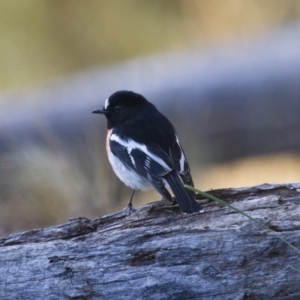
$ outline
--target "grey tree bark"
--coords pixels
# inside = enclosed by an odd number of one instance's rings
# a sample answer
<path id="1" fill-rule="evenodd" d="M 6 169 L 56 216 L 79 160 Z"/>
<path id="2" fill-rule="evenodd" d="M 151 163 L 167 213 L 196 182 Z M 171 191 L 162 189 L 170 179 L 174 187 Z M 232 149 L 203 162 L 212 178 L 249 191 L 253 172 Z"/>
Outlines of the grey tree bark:
<path id="1" fill-rule="evenodd" d="M 180 213 L 178 207 L 162 202 L 156 202 L 137 208 L 131 215 L 124 211 L 90 220 L 85 218 L 75 218 L 64 224 L 11 235 L 0 240 L 0 299 L 138 299 L 300 299 L 300 254 L 277 237 L 278 233 L 300 250 L 300 184 L 276 185 L 264 185 L 242 189 L 215 190 L 210 192 L 220 197 L 259 220 L 266 226 L 259 226 L 242 215 L 204 199 L 198 199 L 204 204 L 204 213 L 185 215 Z"/>

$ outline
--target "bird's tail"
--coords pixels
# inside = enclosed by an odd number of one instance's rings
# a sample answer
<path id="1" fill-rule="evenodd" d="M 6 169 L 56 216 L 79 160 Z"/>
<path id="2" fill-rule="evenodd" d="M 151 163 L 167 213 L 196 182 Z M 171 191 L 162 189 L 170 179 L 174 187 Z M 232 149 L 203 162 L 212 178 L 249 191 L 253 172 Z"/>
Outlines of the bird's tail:
<path id="1" fill-rule="evenodd" d="M 169 185 L 175 196 L 181 211 L 185 213 L 189 213 L 198 212 L 202 210 L 201 206 L 199 205 L 193 197 L 191 193 L 188 193 L 188 192 L 184 187 L 175 170 L 174 170 L 164 176 L 164 178 Z"/>

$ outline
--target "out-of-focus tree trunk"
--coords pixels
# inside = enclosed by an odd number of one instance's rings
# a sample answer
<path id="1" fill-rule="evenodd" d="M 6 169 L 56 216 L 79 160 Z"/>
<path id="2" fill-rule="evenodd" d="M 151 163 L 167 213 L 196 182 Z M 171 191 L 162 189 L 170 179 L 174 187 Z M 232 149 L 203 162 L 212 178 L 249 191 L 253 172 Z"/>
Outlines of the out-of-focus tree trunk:
<path id="1" fill-rule="evenodd" d="M 92 116 L 90 111 L 104 104 L 105 99 L 116 90 L 127 89 L 142 93 L 173 121 L 189 158 L 193 157 L 196 162 L 214 163 L 251 155 L 289 151 L 300 151 L 300 140 L 298 134 L 300 127 L 300 23 L 293 23 L 283 29 L 275 29 L 247 41 L 235 40 L 211 49 L 195 49 L 189 51 L 157 55 L 136 59 L 116 65 L 96 68 L 31 91 L 2 94 L 0 101 L 0 150 L 17 150 L 25 144 L 36 142 L 42 145 L 46 142 L 54 147 L 69 145 L 73 152 L 89 140 L 89 136 L 104 144 L 105 121 L 96 116 Z"/>

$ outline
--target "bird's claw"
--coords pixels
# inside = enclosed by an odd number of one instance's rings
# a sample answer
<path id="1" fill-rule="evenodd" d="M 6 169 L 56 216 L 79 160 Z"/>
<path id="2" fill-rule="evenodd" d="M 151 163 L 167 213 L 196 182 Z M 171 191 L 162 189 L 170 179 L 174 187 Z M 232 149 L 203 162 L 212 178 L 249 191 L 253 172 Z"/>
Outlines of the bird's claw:
<path id="1" fill-rule="evenodd" d="M 123 210 L 125 212 L 129 215 L 130 215 L 136 211 L 136 210 L 132 205 L 131 201 L 129 201 L 127 205 Z"/>

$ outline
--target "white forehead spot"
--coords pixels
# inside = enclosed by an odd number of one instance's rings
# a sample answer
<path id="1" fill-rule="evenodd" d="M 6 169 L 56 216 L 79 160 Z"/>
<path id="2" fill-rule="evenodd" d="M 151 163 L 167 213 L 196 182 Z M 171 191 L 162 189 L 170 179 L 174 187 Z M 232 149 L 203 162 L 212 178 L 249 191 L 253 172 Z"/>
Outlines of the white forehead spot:
<path id="1" fill-rule="evenodd" d="M 109 105 L 109 99 L 106 99 L 105 102 L 104 108 L 107 109 Z"/>

